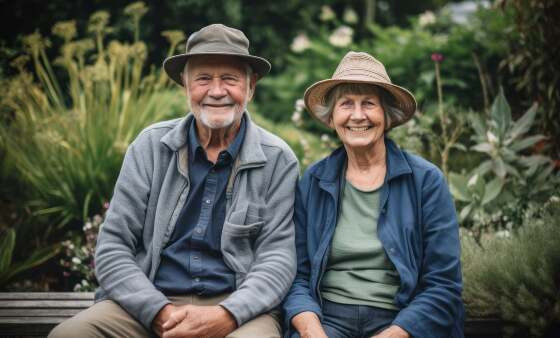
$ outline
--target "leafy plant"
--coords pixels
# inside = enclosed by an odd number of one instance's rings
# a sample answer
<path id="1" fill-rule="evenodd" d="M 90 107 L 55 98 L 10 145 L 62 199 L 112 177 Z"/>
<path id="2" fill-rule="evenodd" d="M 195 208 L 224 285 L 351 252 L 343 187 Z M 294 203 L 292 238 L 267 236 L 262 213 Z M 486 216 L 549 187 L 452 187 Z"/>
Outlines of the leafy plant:
<path id="1" fill-rule="evenodd" d="M 482 176 L 491 170 L 500 178 L 505 178 L 508 173 L 520 177 L 519 171 L 515 167 L 521 166 L 537 168 L 541 165 L 546 163 L 546 158 L 542 156 L 525 156 L 521 153 L 545 138 L 543 135 L 527 135 L 533 125 L 537 111 L 537 105 L 535 104 L 521 117 L 516 121 L 512 121 L 511 110 L 501 88 L 500 91 L 493 104 L 490 113 L 489 120 L 485 123 L 479 115 L 471 114 L 470 119 L 475 133 L 472 138 L 477 144 L 470 149 L 486 154 L 490 158 L 479 165 L 478 171 Z"/>
<path id="2" fill-rule="evenodd" d="M 22 261 L 14 261 L 13 257 L 16 241 L 16 231 L 13 229 L 6 229 L 0 233 L 0 289 L 3 289 L 6 284 L 19 274 L 35 267 L 45 262 L 53 257 L 58 253 L 59 249 L 57 245 L 50 246 L 40 249 L 35 250 L 32 254 Z"/>
<path id="3" fill-rule="evenodd" d="M 554 196 L 541 208 L 542 218 L 526 217 L 523 221 L 523 226 L 511 235 L 487 235 L 481 247 L 464 231 L 462 238 L 462 260 L 464 283 L 463 296 L 469 316 L 497 316 L 509 323 L 508 332 L 519 336 L 550 337 L 560 329 L 560 255 L 560 197 Z"/>
<path id="4" fill-rule="evenodd" d="M 80 221 L 99 211 L 111 194 L 127 146 L 142 128 L 156 121 L 184 113 L 184 100 L 179 92 L 170 89 L 165 75 L 153 69 L 143 77 L 147 50 L 146 45 L 140 41 L 130 43 L 115 41 L 105 44 L 105 37 L 111 30 L 108 13 L 101 11 L 91 15 L 88 30 L 93 37 L 76 40 L 77 30 L 75 21 L 60 22 L 53 27 L 53 34 L 64 40 L 59 56 L 52 62 L 46 55 L 50 40 L 35 32 L 23 39 L 26 53 L 14 60 L 13 65 L 19 72 L 16 76 L 5 80 L 0 86 L 4 94 L 0 101 L 0 111 L 6 112 L 3 117 L 5 122 L 0 127 L 0 142 L 11 165 L 28 189 L 29 204 L 37 214 L 50 214 L 62 226 L 72 221 Z M 137 4 L 127 8 L 137 30 L 139 20 L 145 8 Z M 183 35 L 171 32 L 164 32 L 173 50 Z M 31 72 L 25 65 L 31 61 Z M 54 65 L 62 72 L 56 73 Z"/>

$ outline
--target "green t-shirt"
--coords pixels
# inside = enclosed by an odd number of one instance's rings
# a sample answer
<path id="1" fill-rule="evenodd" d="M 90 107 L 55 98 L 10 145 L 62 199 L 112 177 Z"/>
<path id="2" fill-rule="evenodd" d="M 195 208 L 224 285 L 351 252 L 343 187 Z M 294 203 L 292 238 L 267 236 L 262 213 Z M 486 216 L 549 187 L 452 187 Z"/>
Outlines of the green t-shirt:
<path id="1" fill-rule="evenodd" d="M 328 258 L 326 270 L 322 280 L 321 291 L 323 298 L 335 302 L 344 304 L 367 305 L 387 309 L 398 310 L 394 298 L 400 285 L 399 276 L 394 266 L 387 256 L 377 235 L 377 227 L 379 215 L 379 207 L 380 189 L 372 191 L 362 191 L 354 187 L 350 182 L 346 181 L 342 197 L 340 215 L 337 223 Z"/>

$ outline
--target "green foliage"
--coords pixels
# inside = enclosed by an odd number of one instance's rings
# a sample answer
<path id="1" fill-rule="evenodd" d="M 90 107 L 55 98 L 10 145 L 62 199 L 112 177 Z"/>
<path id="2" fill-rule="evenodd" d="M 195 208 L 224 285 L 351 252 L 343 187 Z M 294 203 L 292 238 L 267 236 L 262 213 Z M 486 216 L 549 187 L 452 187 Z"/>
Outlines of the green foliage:
<path id="1" fill-rule="evenodd" d="M 484 155 L 484 159 L 475 168 L 465 168 L 461 174 L 453 172 L 449 176 L 450 189 L 457 202 L 461 224 L 474 232 L 475 239 L 479 240 L 484 230 L 495 229 L 509 229 L 521 226 L 523 214 L 534 205 L 540 205 L 550 197 L 560 186 L 560 175 L 554 171 L 554 165 L 549 157 L 536 154 L 526 155 L 528 148 L 544 138 L 542 135 L 529 135 L 537 113 L 537 106 L 533 106 L 516 121 L 512 120 L 510 107 L 501 89 L 492 106 L 486 122 L 479 115 L 472 113 L 469 118 L 473 133 L 470 140 L 475 143 L 470 148 L 471 152 L 478 152 Z"/>
<path id="2" fill-rule="evenodd" d="M 8 161 L 28 190 L 29 204 L 37 214 L 52 214 L 60 225 L 82 220 L 99 211 L 103 203 L 110 197 L 126 148 L 139 131 L 153 122 L 181 114 L 184 110 L 184 101 L 178 93 L 169 89 L 165 75 L 152 69 L 149 74 L 142 76 L 147 52 L 146 46 L 140 41 L 131 44 L 114 40 L 105 45 L 105 36 L 110 30 L 108 13 L 96 12 L 91 16 L 88 31 L 93 34 L 93 39 L 73 40 L 77 34 L 75 22 L 63 22 L 53 26 L 53 32 L 65 41 L 54 64 L 66 72 L 66 77 L 56 76 L 51 61 L 46 54 L 50 41 L 36 32 L 24 38 L 26 53 L 12 63 L 19 70 L 17 75 L 4 81 L 1 87 L 4 94 L 0 102 L 0 111 L 7 112 L 3 117 L 5 122 L 0 126 L 0 143 Z M 31 71 L 27 71 L 26 64 L 30 60 L 32 64 Z M 139 14 L 130 12 L 135 21 Z"/>
<path id="3" fill-rule="evenodd" d="M 522 152 L 544 139 L 543 135 L 526 135 L 533 125 L 537 111 L 537 105 L 535 104 L 520 118 L 516 121 L 512 123 L 511 109 L 501 89 L 499 94 L 496 98 L 490 112 L 490 118 L 488 122 L 483 122 L 479 115 L 473 114 L 471 116 L 472 126 L 475 133 L 472 138 L 477 144 L 470 149 L 484 153 L 490 158 L 479 165 L 478 172 L 482 175 L 491 170 L 500 178 L 505 178 L 507 174 L 512 174 L 519 177 L 520 175 L 515 166 L 520 166 L 538 167 L 545 163 L 547 159 L 541 156 L 523 156 Z"/>
<path id="4" fill-rule="evenodd" d="M 560 321 L 560 244 L 560 197 L 554 196 L 539 211 L 542 215 L 536 220 L 533 213 L 523 220 L 523 227 L 512 234 L 505 232 L 486 236 L 481 246 L 464 232 L 462 238 L 462 262 L 464 281 L 463 296 L 469 316 L 497 316 L 510 323 L 509 333 L 524 332 L 523 336 L 542 337 L 558 328 Z"/>
<path id="5" fill-rule="evenodd" d="M 14 261 L 14 253 L 16 246 L 16 231 L 13 229 L 6 229 L 0 233 L 0 289 L 4 288 L 6 284 L 19 274 L 35 267 L 45 262 L 56 255 L 59 249 L 57 245 L 47 247 L 35 250 L 25 259 L 21 261 Z"/>
<path id="6" fill-rule="evenodd" d="M 551 137 L 552 149 L 556 156 L 560 156 L 560 137 L 558 133 L 560 126 L 560 73 L 560 64 L 558 60 L 560 48 L 557 42 L 560 40 L 560 27 L 556 24 L 560 18 L 560 1 L 532 0 L 506 0 L 503 7 L 512 12 L 515 19 L 507 29 L 514 34 L 508 34 L 509 52 L 500 65 L 508 69 L 512 76 L 512 80 L 516 92 L 521 93 L 520 97 L 525 99 L 524 105 L 529 105 L 534 101 L 538 101 L 543 108 L 544 114 L 539 124 L 546 134 Z"/>
<path id="7" fill-rule="evenodd" d="M 310 27 L 307 31 L 296 36 L 291 45 L 291 53 L 286 56 L 287 68 L 280 74 L 263 80 L 264 89 L 259 95 L 259 106 L 275 120 L 287 120 L 286 112 L 290 110 L 292 104 L 303 95 L 305 88 L 316 81 L 330 77 L 344 54 L 349 50 L 364 51 L 371 54 L 383 62 L 393 82 L 412 90 L 419 103 L 419 107 L 422 112 L 427 105 L 426 100 L 436 97 L 435 85 L 436 75 L 430 56 L 435 52 L 441 53 L 445 59 L 440 63 L 441 69 L 442 85 L 446 95 L 446 102 L 460 107 L 483 108 L 487 106 L 483 98 L 494 94 L 488 70 L 496 68 L 506 49 L 501 34 L 512 18 L 495 8 L 481 9 L 471 16 L 467 24 L 457 24 L 452 21 L 449 14 L 444 11 L 438 13 L 428 13 L 411 20 L 411 27 L 384 27 L 377 25 L 370 25 L 364 34 L 358 35 L 359 27 L 355 24 L 343 23 L 335 18 L 319 27 Z M 306 128 L 312 130 L 321 130 L 314 124 L 309 125 L 306 121 Z M 431 14 L 431 19 L 422 19 Z"/>

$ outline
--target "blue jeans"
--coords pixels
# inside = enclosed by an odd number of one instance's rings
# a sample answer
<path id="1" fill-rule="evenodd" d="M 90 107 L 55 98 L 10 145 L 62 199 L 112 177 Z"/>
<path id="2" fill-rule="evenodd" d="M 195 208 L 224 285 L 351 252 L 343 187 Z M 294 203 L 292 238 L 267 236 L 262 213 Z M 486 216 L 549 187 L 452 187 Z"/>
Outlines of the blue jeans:
<path id="1" fill-rule="evenodd" d="M 371 306 L 342 304 L 324 300 L 322 309 L 323 315 L 322 326 L 329 338 L 360 338 L 362 337 L 367 338 L 371 337 L 391 325 L 392 322 L 398 313 L 397 311 L 383 309 Z M 300 338 L 298 333 L 294 333 L 290 338 Z"/>

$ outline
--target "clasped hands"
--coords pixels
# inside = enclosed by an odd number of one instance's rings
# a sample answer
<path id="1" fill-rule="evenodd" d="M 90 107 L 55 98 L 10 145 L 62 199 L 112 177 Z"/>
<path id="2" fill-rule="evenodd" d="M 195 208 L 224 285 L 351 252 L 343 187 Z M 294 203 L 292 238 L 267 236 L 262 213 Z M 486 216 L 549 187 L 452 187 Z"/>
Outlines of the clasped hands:
<path id="1" fill-rule="evenodd" d="M 231 314 L 226 309 L 219 305 L 211 306 L 184 305 L 180 306 L 167 304 L 160 311 L 156 316 L 152 323 L 152 327 L 158 336 L 165 338 L 179 338 L 202 337 L 213 338 L 224 337 L 236 329 L 237 325 L 235 320 Z"/>

